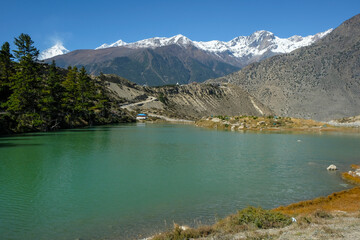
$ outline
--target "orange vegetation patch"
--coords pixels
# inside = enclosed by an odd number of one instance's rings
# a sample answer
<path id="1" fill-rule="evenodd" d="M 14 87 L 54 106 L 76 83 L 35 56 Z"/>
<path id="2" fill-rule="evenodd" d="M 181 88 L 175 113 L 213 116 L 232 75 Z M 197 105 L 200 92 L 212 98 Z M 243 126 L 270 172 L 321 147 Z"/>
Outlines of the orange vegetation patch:
<path id="1" fill-rule="evenodd" d="M 357 177 L 352 175 L 348 173 L 342 173 L 342 175 L 343 179 L 351 183 L 355 184 L 360 185 L 360 177 Z"/>
<path id="2" fill-rule="evenodd" d="M 356 187 L 349 190 L 345 190 L 340 192 L 334 193 L 326 197 L 321 197 L 311 200 L 298 202 L 298 203 L 291 204 L 287 206 L 282 206 L 275 209 L 274 210 L 290 215 L 305 215 L 313 213 L 319 210 L 328 212 L 335 211 L 356 212 L 360 210 L 360 187 Z"/>
<path id="3" fill-rule="evenodd" d="M 360 165 L 353 164 L 352 163 L 351 168 L 357 170 L 355 169 L 360 169 Z"/>

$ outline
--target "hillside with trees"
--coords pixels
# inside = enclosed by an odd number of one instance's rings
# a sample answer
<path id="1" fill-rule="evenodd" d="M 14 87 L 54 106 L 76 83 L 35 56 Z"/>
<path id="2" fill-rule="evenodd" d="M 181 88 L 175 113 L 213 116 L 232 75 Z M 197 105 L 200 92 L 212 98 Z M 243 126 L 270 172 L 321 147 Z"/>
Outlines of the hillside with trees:
<path id="1" fill-rule="evenodd" d="M 13 133 L 37 131 L 51 131 L 63 128 L 68 128 L 127 121 L 131 121 L 131 117 L 124 112 L 115 108 L 119 103 L 118 100 L 112 99 L 106 87 L 106 83 L 101 74 L 95 78 L 88 75 L 84 67 L 80 68 L 70 66 L 67 70 L 56 67 L 53 61 L 51 65 L 40 63 L 38 60 L 39 51 L 34 47 L 34 43 L 29 35 L 25 34 L 21 34 L 14 42 L 16 49 L 11 52 L 10 45 L 7 41 L 1 46 L 0 59 L 0 133 Z"/>

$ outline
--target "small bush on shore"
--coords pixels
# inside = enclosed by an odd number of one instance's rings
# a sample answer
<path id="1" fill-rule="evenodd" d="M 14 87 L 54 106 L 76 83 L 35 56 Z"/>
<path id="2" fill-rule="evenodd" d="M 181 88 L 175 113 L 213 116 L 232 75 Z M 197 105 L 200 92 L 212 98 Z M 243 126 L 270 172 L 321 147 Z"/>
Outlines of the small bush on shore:
<path id="1" fill-rule="evenodd" d="M 266 210 L 261 208 L 252 207 L 248 207 L 244 209 L 237 212 L 239 213 L 230 216 L 220 221 L 216 224 L 216 228 L 223 230 L 226 232 L 236 232 L 249 229 L 250 228 L 258 228 L 262 229 L 277 228 L 284 227 L 292 223 L 291 217 L 288 216 L 279 212 L 275 212 L 270 210 Z"/>
<path id="2" fill-rule="evenodd" d="M 261 208 L 249 207 L 244 209 L 237 212 L 238 213 L 221 220 L 213 226 L 203 226 L 195 229 L 191 228 L 185 229 L 175 223 L 173 230 L 168 232 L 162 233 L 153 237 L 152 240 L 179 240 L 197 238 L 205 237 L 207 236 L 225 233 L 235 233 L 243 231 L 250 229 L 260 229 L 279 228 L 284 227 L 292 223 L 291 217 L 281 213 L 270 210 L 266 210 Z"/>

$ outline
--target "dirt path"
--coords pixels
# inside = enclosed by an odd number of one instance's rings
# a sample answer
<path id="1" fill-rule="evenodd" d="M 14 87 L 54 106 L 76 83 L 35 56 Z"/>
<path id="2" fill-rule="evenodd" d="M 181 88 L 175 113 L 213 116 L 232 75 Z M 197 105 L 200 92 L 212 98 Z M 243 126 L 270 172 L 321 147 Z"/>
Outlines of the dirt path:
<path id="1" fill-rule="evenodd" d="M 151 102 L 156 100 L 158 98 L 152 97 L 154 96 L 149 96 L 146 100 L 139 102 L 128 104 L 126 104 L 119 107 L 123 109 L 131 110 L 132 107 L 139 106 L 143 105 L 143 104 Z"/>

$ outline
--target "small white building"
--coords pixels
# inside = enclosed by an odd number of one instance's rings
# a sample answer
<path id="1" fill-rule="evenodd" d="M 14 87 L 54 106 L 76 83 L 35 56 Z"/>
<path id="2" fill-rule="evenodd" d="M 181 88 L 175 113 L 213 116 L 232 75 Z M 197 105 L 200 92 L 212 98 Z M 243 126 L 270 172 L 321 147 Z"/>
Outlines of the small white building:
<path id="1" fill-rule="evenodd" d="M 141 113 L 139 115 L 138 113 L 136 119 L 139 120 L 146 120 L 148 118 L 147 114 Z"/>

